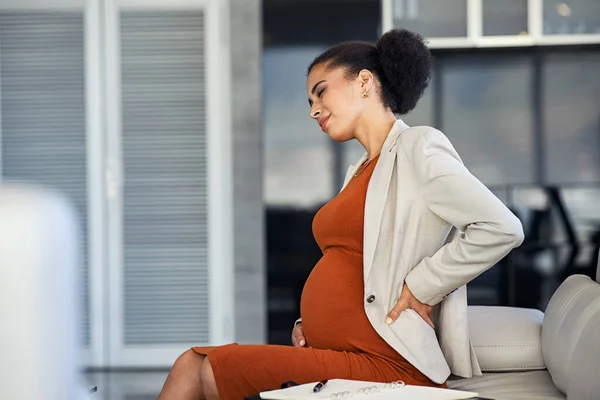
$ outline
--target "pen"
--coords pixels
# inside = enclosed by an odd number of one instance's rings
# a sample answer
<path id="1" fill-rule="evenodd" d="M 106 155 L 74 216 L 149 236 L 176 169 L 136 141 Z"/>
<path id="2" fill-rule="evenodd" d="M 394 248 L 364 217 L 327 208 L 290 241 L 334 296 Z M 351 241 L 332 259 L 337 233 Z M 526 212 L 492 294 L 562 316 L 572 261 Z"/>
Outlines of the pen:
<path id="1" fill-rule="evenodd" d="M 327 382 L 329 380 L 322 380 L 318 382 L 313 389 L 313 392 L 319 392 L 324 386 Z"/>

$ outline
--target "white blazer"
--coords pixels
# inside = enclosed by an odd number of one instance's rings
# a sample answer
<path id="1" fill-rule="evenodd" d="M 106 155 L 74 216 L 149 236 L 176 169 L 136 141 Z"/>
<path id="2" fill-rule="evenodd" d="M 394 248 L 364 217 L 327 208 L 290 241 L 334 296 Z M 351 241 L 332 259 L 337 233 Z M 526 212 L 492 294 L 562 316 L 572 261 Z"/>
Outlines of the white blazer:
<path id="1" fill-rule="evenodd" d="M 378 334 L 411 364 L 436 383 L 443 383 L 452 374 L 466 378 L 482 374 L 470 342 L 467 315 L 466 284 L 498 262 L 522 242 L 524 237 L 521 223 L 507 207 L 467 170 L 456 151 L 443 133 L 431 127 L 409 127 L 401 120 L 397 120 L 386 138 L 367 190 L 364 219 L 364 308 L 371 324 Z M 386 317 L 396 303 L 405 282 L 419 301 L 434 306 L 433 318 L 435 331 L 412 309 L 402 312 L 396 321 L 390 325 L 385 324 Z M 348 171 L 344 184 L 346 186 L 357 169 L 369 156 L 365 153 Z"/>

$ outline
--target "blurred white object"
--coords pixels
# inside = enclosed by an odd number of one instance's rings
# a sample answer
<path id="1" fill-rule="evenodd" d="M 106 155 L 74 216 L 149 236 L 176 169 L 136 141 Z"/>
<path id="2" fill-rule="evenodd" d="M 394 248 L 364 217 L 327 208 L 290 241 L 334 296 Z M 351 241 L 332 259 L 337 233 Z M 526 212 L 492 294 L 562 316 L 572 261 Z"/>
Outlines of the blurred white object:
<path id="1" fill-rule="evenodd" d="M 85 399 L 79 380 L 78 334 L 79 320 L 77 288 L 78 242 L 79 238 L 76 221 L 73 210 L 64 198 L 48 190 L 22 185 L 0 184 L 0 399 L 23 400 L 43 399 L 48 400 Z"/>

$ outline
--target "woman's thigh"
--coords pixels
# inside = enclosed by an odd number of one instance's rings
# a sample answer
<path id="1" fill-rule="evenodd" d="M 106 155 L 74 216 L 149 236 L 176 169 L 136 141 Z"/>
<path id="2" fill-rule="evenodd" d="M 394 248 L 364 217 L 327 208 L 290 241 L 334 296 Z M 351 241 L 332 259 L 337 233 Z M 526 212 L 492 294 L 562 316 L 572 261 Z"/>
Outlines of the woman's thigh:
<path id="1" fill-rule="evenodd" d="M 377 381 L 412 380 L 412 376 L 406 376 L 391 364 L 381 359 L 376 359 L 364 354 L 300 347 L 269 345 L 240 345 L 232 344 L 211 349 L 201 348 L 193 348 L 200 354 L 206 354 L 210 362 L 221 400 L 237 399 L 258 394 L 262 391 L 278 389 L 282 383 L 290 380 L 300 384 L 326 379 L 351 379 Z"/>

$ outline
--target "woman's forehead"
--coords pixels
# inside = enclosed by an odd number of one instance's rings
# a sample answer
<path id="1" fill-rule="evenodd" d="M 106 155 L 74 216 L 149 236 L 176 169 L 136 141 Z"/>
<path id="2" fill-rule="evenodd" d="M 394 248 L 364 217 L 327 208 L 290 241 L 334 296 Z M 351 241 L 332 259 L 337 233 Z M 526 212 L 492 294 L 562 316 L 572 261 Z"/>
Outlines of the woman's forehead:
<path id="1" fill-rule="evenodd" d="M 343 77 L 343 68 L 341 67 L 328 68 L 326 65 L 321 64 L 314 67 L 310 72 L 307 78 L 307 86 L 310 91 L 314 85 L 323 80 L 327 80 L 328 82 L 335 81 Z"/>
<path id="2" fill-rule="evenodd" d="M 323 78 L 327 73 L 327 71 L 325 67 L 321 64 L 320 64 L 313 67 L 307 77 L 307 83 L 313 83 L 313 84 L 323 79 L 325 78 Z"/>

